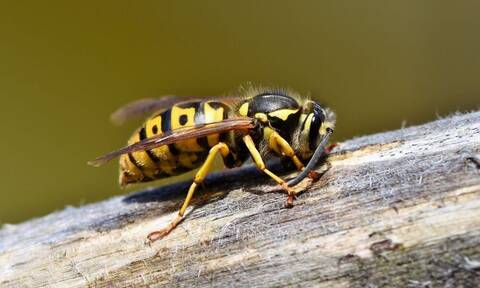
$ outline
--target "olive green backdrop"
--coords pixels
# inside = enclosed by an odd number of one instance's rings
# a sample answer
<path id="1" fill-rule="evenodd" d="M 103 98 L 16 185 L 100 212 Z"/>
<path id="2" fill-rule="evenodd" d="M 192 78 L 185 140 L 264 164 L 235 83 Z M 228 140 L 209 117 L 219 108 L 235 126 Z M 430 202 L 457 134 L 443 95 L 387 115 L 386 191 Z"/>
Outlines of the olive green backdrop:
<path id="1" fill-rule="evenodd" d="M 453 112 L 475 109 L 480 102 L 480 1 L 245 1 L 12 1 L 0 1 L 0 83 L 2 140 L 0 146 L 2 152 L 0 198 L 0 223 L 14 223 L 72 205 L 92 202 L 123 193 L 117 186 L 117 163 L 112 163 L 102 168 L 92 168 L 85 164 L 87 160 L 125 144 L 127 138 L 138 123 L 131 123 L 123 127 L 112 127 L 107 119 L 113 110 L 130 100 L 167 94 L 208 96 L 226 93 L 249 81 L 287 86 L 304 93 L 310 92 L 315 98 L 331 106 L 338 114 L 337 141 L 368 133 L 372 133 L 428 121 Z"/>

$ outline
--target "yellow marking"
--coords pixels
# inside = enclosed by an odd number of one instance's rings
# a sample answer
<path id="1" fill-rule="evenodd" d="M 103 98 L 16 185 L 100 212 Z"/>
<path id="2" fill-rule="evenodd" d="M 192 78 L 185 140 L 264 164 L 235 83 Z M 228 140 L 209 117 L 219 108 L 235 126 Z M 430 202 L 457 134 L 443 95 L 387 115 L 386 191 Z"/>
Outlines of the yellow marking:
<path id="1" fill-rule="evenodd" d="M 310 113 L 307 117 L 303 131 L 304 133 L 308 133 L 310 131 L 311 123 L 313 117 L 313 113 Z"/>
<path id="2" fill-rule="evenodd" d="M 224 108 L 222 107 L 215 109 L 210 106 L 208 102 L 204 104 L 204 108 L 205 122 L 206 123 L 218 122 L 223 120 Z M 219 134 L 215 134 L 207 136 L 207 141 L 209 146 L 212 147 L 219 142 Z"/>
<path id="3" fill-rule="evenodd" d="M 164 145 L 150 150 L 157 158 L 161 159 L 159 163 L 157 163 L 159 169 L 169 175 L 175 175 L 174 170 L 176 166 L 176 161 L 175 156 L 171 154 L 169 149 L 167 145 Z M 146 129 L 146 133 L 147 139 L 154 136 L 163 134 L 162 127 L 162 115 L 157 116 L 152 118 L 148 120 L 145 125 Z M 156 126 L 157 131 L 156 135 L 153 131 L 154 126 Z"/>
<path id="4" fill-rule="evenodd" d="M 267 123 L 268 122 L 268 118 L 266 114 L 262 113 L 257 113 L 253 116 L 261 122 L 263 123 Z"/>
<path id="5" fill-rule="evenodd" d="M 145 126 L 147 139 L 154 136 L 163 134 L 162 127 L 162 117 L 159 115 L 155 117 L 147 120 Z M 161 160 L 165 160 L 172 159 L 172 156 L 167 146 L 164 145 L 153 149 L 151 150 L 153 154 Z M 153 129 L 155 125 L 156 126 L 157 132 L 156 134 L 153 133 Z"/>
<path id="6" fill-rule="evenodd" d="M 248 114 L 249 102 L 246 102 L 240 106 L 239 111 L 240 115 L 243 116 L 247 116 Z"/>
<path id="7" fill-rule="evenodd" d="M 145 175 L 150 177 L 153 178 L 155 173 L 158 169 L 156 164 L 152 161 L 145 151 L 136 151 L 138 152 L 133 152 L 131 153 L 132 155 L 135 159 L 138 164 L 143 168 L 142 171 Z M 138 131 L 129 139 L 128 144 L 130 145 L 136 143 L 140 141 L 140 136 Z"/>
<path id="8" fill-rule="evenodd" d="M 147 120 L 145 124 L 147 138 L 149 138 L 153 136 L 163 134 L 162 127 L 162 119 L 161 115 L 158 115 L 154 117 Z M 153 132 L 153 128 L 155 125 L 157 129 L 157 133 L 155 135 Z"/>
<path id="9" fill-rule="evenodd" d="M 171 114 L 171 129 L 173 130 L 185 127 L 194 126 L 195 124 L 194 120 L 195 114 L 195 108 L 182 108 L 175 105 L 172 107 Z M 174 144 L 178 150 L 186 152 L 200 152 L 204 150 L 201 146 L 199 146 L 195 138 L 190 140 L 180 141 Z M 185 115 L 187 120 L 183 126 L 180 122 L 180 119 L 185 117 L 181 115 Z"/>
<path id="10" fill-rule="evenodd" d="M 128 159 L 128 155 L 123 153 L 120 157 L 119 161 L 120 165 L 120 169 L 119 182 L 122 187 L 129 183 L 141 181 L 143 177 L 143 173 Z"/>
<path id="11" fill-rule="evenodd" d="M 270 137 L 275 131 L 273 129 L 269 127 L 265 127 L 263 130 L 264 139 L 267 141 L 271 140 L 270 139 Z"/>
<path id="12" fill-rule="evenodd" d="M 276 132 L 274 132 L 271 136 L 268 143 L 269 143 L 269 147 L 276 152 L 280 154 L 290 158 L 298 170 L 303 170 L 304 166 L 300 159 L 296 156 L 294 151 L 288 142 L 283 138 Z"/>
<path id="13" fill-rule="evenodd" d="M 299 123 L 303 123 L 304 122 L 306 118 L 309 114 L 303 114 L 303 112 L 300 116 Z"/>
<path id="14" fill-rule="evenodd" d="M 286 121 L 290 115 L 297 113 L 300 110 L 298 109 L 282 109 L 278 110 L 268 113 L 269 116 L 274 117 L 280 118 L 281 120 Z"/>

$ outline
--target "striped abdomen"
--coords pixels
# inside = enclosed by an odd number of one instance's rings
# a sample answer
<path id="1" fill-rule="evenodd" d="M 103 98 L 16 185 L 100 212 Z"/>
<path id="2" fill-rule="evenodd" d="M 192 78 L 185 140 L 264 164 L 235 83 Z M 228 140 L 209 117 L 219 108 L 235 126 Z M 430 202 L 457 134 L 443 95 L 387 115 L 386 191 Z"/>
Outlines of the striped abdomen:
<path id="1" fill-rule="evenodd" d="M 120 185 L 138 182 L 144 182 L 181 174 L 196 168 L 202 164 L 206 157 L 210 148 L 219 142 L 220 140 L 225 141 L 230 138 L 231 133 L 227 133 L 220 135 L 217 134 L 195 139 L 183 141 L 168 145 L 158 147 L 151 150 L 134 152 L 129 154 L 125 154 L 120 157 Z M 212 101 L 199 102 L 197 101 L 178 104 L 148 119 L 144 125 L 132 135 L 128 143 L 129 145 L 144 139 L 170 131 L 181 128 L 205 123 L 209 123 L 221 121 L 227 118 L 230 111 L 229 107 L 223 103 Z"/>

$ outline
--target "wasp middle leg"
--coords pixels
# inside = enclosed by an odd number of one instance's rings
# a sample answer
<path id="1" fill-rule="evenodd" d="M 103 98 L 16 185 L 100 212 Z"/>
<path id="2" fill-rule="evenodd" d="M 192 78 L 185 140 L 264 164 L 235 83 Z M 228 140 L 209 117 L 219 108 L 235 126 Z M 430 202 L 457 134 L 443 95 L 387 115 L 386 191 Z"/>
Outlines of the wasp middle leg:
<path id="1" fill-rule="evenodd" d="M 203 183 L 204 178 L 205 178 L 212 167 L 216 155 L 220 152 L 223 158 L 226 158 L 230 153 L 228 146 L 224 143 L 220 142 L 211 148 L 207 157 L 205 161 L 194 177 L 194 180 L 189 189 L 187 195 L 183 204 L 178 213 L 177 217 L 172 221 L 164 228 L 160 230 L 152 232 L 147 236 L 148 240 L 152 242 L 161 238 L 165 236 L 171 232 L 180 222 L 184 220 L 185 212 L 188 206 L 197 187 L 198 186 Z"/>
<path id="2" fill-rule="evenodd" d="M 266 174 L 279 184 L 283 189 L 287 191 L 288 195 L 287 204 L 286 202 L 286 207 L 293 207 L 293 202 L 295 198 L 295 191 L 290 187 L 288 185 L 285 181 L 271 171 L 267 169 L 259 151 L 257 149 L 253 140 L 250 135 L 243 136 L 243 140 L 253 159 L 257 167 Z"/>

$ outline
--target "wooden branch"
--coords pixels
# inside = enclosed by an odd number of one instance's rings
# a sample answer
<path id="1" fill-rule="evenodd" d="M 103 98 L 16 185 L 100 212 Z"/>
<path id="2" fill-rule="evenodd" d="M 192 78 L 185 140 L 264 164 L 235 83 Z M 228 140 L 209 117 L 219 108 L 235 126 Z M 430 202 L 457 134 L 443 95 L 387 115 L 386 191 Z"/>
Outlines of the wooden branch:
<path id="1" fill-rule="evenodd" d="M 208 192 L 198 193 L 186 221 L 165 238 L 150 245 L 144 245 L 145 236 L 151 231 L 163 226 L 174 217 L 189 183 L 183 182 L 76 208 L 72 207 L 17 225 L 5 225 L 0 232 L 0 287 L 108 287 L 177 286 L 242 286 L 246 287 L 279 286 L 351 286 L 438 287 L 475 286 L 480 280 L 480 111 L 463 115 L 457 115 L 420 126 L 358 138 L 341 143 L 320 170 L 328 169 L 318 182 L 309 184 L 307 191 L 299 197 L 292 209 L 284 209 L 285 197 L 271 181 L 248 169 L 215 175 L 209 178 Z"/>

